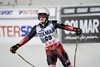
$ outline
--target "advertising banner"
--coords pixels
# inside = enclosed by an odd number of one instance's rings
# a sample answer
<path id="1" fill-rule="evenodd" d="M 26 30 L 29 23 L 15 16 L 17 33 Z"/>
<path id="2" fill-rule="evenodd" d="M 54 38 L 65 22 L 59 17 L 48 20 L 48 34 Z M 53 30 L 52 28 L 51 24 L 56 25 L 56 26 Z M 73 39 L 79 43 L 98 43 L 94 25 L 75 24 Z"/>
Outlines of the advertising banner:
<path id="1" fill-rule="evenodd" d="M 92 43 L 90 42 L 95 43 L 100 42 L 100 6 L 79 6 L 77 7 L 65 7 L 61 8 L 61 22 L 67 25 L 70 25 L 74 27 L 78 27 L 82 29 L 82 34 L 83 35 L 79 36 L 79 42 L 82 43 Z M 76 41 L 76 36 L 74 32 L 70 32 L 65 30 L 63 31 L 62 29 L 62 42 L 65 43 L 75 43 Z"/>
<path id="2" fill-rule="evenodd" d="M 39 24 L 39 21 L 37 16 L 37 12 L 36 11 L 40 8 L 35 8 L 31 9 L 32 11 L 33 12 L 27 11 L 30 9 L 28 8 L 25 9 L 21 8 L 23 9 L 19 8 L 21 9 L 11 9 L 13 10 L 9 9 L 0 9 L 0 44 L 15 44 L 21 41 L 24 37 L 28 35 L 34 25 Z M 34 36 L 36 37 L 34 37 L 30 40 L 31 41 L 27 43 L 30 45 L 35 44 L 33 45 L 37 44 L 35 45 L 39 44 L 43 44 L 42 43 L 37 35 Z M 55 14 L 56 8 L 47 8 L 49 9 L 51 14 L 50 15 L 50 19 L 55 19 L 56 17 L 56 12 Z"/>
<path id="3" fill-rule="evenodd" d="M 6 9 L 0 9 L 0 18 L 33 18 L 37 17 L 37 13 L 40 8 L 8 8 Z M 48 8 L 50 12 L 50 16 L 55 16 L 56 12 L 55 14 L 56 9 L 54 8 Z"/>

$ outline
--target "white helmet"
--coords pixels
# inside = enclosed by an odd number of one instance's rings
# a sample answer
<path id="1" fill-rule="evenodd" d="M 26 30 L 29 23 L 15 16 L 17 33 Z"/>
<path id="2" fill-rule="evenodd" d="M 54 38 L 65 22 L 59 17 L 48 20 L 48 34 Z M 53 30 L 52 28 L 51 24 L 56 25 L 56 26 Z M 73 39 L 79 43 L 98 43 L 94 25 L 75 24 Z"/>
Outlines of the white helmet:
<path id="1" fill-rule="evenodd" d="M 43 8 L 39 10 L 38 13 L 38 20 L 39 18 L 40 20 L 39 15 L 43 14 L 41 15 L 45 14 L 48 15 L 46 17 L 46 21 L 47 21 L 50 13 L 48 9 L 47 8 Z"/>
<path id="2" fill-rule="evenodd" d="M 43 8 L 39 10 L 38 13 L 38 14 L 41 13 L 46 13 L 48 16 L 50 14 L 49 10 L 47 8 Z"/>

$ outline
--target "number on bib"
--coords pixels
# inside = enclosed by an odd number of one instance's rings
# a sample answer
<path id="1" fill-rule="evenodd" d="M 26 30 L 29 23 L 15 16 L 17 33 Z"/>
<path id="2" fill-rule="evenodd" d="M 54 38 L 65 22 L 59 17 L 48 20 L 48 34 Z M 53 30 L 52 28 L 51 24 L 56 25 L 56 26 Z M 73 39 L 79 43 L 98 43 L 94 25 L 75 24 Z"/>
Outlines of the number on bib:
<path id="1" fill-rule="evenodd" d="M 46 36 L 45 39 L 47 41 L 52 39 L 52 36 L 50 35 L 48 36 Z"/>

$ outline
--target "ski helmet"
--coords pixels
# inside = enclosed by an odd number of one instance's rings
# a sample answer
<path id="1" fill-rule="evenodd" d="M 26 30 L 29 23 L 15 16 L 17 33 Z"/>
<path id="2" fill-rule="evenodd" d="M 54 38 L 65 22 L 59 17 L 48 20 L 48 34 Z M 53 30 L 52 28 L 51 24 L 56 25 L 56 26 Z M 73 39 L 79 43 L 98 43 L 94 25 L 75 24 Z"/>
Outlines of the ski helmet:
<path id="1" fill-rule="evenodd" d="M 39 10 L 38 13 L 38 18 L 39 20 L 39 15 L 42 15 L 40 16 L 45 15 L 46 17 L 46 19 L 47 21 L 50 13 L 48 9 L 47 8 L 43 8 Z"/>

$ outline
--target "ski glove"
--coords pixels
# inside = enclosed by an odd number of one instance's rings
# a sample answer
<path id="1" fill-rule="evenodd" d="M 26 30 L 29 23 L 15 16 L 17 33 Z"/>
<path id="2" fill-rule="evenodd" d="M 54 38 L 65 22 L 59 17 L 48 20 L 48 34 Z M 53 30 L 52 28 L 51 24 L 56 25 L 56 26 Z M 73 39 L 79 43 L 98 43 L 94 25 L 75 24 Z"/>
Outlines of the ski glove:
<path id="1" fill-rule="evenodd" d="M 15 45 L 10 48 L 10 50 L 14 55 L 16 52 L 16 50 L 21 46 L 18 44 Z"/>
<path id="2" fill-rule="evenodd" d="M 76 26 L 74 29 L 76 33 L 77 36 L 81 35 L 82 31 L 80 28 L 76 28 Z"/>

